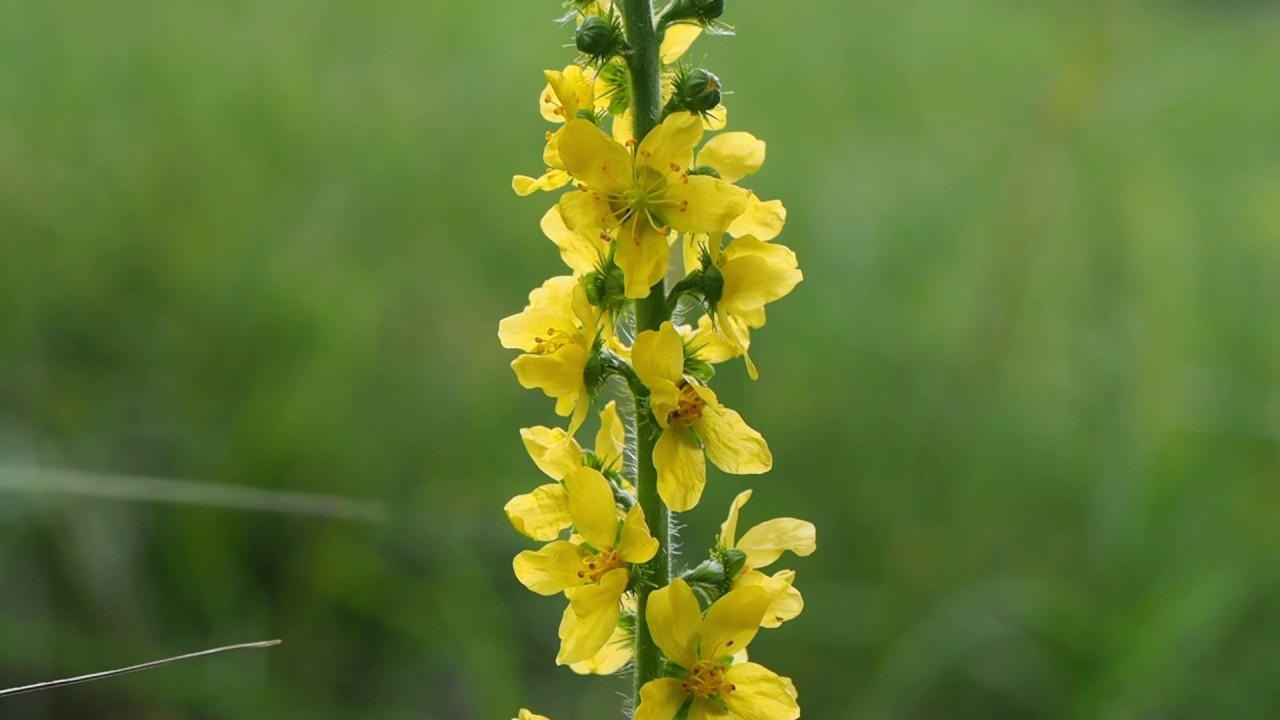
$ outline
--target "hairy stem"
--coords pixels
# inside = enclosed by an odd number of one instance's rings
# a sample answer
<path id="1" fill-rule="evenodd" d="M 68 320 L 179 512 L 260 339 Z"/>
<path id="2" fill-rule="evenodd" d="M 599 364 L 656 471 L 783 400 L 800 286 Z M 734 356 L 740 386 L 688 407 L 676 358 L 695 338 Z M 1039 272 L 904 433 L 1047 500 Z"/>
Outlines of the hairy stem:
<path id="1" fill-rule="evenodd" d="M 669 514 L 657 491 L 657 474 L 653 462 L 653 452 L 659 430 L 652 421 L 647 396 L 636 396 L 636 422 L 637 494 L 651 533 L 661 544 L 659 552 L 648 565 L 637 591 L 636 643 L 634 665 L 635 703 L 638 707 L 642 685 L 663 675 L 663 663 L 661 652 L 654 641 L 646 620 L 647 603 L 650 592 L 669 583 L 672 551 Z M 631 81 L 631 102 L 635 137 L 642 140 L 659 121 L 662 108 L 662 92 L 659 57 L 660 35 L 655 29 L 652 0 L 621 0 L 630 52 L 626 58 Z M 636 331 L 657 330 L 671 315 L 666 302 L 664 282 L 658 281 L 647 298 L 636 302 Z"/>

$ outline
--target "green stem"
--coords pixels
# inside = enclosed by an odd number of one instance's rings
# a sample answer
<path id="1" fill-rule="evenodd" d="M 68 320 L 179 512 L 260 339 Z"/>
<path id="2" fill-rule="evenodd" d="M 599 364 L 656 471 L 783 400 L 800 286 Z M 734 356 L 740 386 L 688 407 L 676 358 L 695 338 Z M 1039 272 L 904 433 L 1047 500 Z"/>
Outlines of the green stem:
<path id="1" fill-rule="evenodd" d="M 647 624 L 646 613 L 649 592 L 670 583 L 671 543 L 669 514 L 657 491 L 657 473 L 653 463 L 653 450 L 660 431 L 651 420 L 647 396 L 637 396 L 636 403 L 637 476 L 636 481 L 638 501 L 644 513 L 651 533 L 661 543 L 657 555 L 646 567 L 642 580 L 637 586 L 636 646 L 634 664 L 635 706 L 640 702 L 640 689 L 648 682 L 663 676 L 663 659 Z M 659 61 L 660 33 L 655 29 L 652 0 L 622 0 L 621 4 L 630 51 L 626 58 L 631 81 L 631 104 L 635 137 L 641 141 L 659 122 L 662 109 L 661 65 Z M 636 331 L 655 330 L 670 318 L 663 281 L 659 281 L 651 290 L 650 295 L 636 303 Z"/>

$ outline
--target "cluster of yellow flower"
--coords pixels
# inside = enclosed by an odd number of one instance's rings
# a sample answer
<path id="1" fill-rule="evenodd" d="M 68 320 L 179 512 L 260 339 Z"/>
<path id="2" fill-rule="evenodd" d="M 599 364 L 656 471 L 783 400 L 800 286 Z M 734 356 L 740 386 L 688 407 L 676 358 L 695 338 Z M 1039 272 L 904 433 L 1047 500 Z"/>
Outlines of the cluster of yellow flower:
<path id="1" fill-rule="evenodd" d="M 749 356 L 750 331 L 765 325 L 765 305 L 789 293 L 802 277 L 792 250 L 773 242 L 785 223 L 785 208 L 734 184 L 761 169 L 766 143 L 745 132 L 720 132 L 703 144 L 704 133 L 723 129 L 726 119 L 718 77 L 679 60 L 695 39 L 706 31 L 722 30 L 723 0 L 676 0 L 655 16 L 650 0 L 570 0 L 580 58 L 562 70 L 548 70 L 539 105 L 544 118 L 560 126 L 547 136 L 541 177 L 516 176 L 512 185 L 520 196 L 572 186 L 542 218 L 542 231 L 557 247 L 571 274 L 551 278 L 530 294 L 527 307 L 499 323 L 501 345 L 523 352 L 512 364 L 520 384 L 555 398 L 557 415 L 569 418 L 567 429 L 535 427 L 520 431 L 525 447 L 549 482 L 511 500 L 504 509 L 516 531 L 545 544 L 514 559 L 516 578 L 535 594 L 566 596 L 557 661 L 582 674 L 614 674 L 634 664 L 637 720 L 723 717 L 747 720 L 791 720 L 800 716 L 792 681 L 746 659 L 745 648 L 761 627 L 773 628 L 798 615 L 804 605 L 790 569 L 767 575 L 760 571 L 788 551 L 804 557 L 816 549 L 814 525 L 780 517 L 737 534 L 738 515 L 752 491 L 737 495 L 706 562 L 672 576 L 667 514 L 696 507 L 706 481 L 706 458 L 728 474 L 760 474 L 772 468 L 772 457 L 765 440 L 707 386 L 714 364 L 742 356 L 753 379 L 759 375 Z M 575 439 L 595 401 L 603 401 L 615 376 L 629 392 L 635 409 L 620 414 L 616 400 L 602 405 L 593 449 L 584 449 Z M 651 81 L 662 93 L 645 108 L 643 85 Z M 523 709 L 518 720 L 546 720 Z"/>

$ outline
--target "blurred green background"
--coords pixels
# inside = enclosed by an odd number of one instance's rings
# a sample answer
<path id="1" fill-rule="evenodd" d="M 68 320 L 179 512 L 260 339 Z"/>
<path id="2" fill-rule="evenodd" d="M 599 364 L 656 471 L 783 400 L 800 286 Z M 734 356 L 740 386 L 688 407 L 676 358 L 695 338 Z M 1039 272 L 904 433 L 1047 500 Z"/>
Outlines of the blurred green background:
<path id="1" fill-rule="evenodd" d="M 283 636 L 283 646 L 0 703 L 2 718 L 417 718 L 506 720 L 524 705 L 559 719 L 618 717 L 623 680 L 579 677 L 553 665 L 560 602 L 528 594 L 510 575 L 510 556 L 529 545 L 504 522 L 502 503 L 541 480 L 517 440 L 518 427 L 556 422 L 546 398 L 517 386 L 495 325 L 561 264 L 536 222 L 555 197 L 515 198 L 509 177 L 541 169 L 540 72 L 570 58 L 555 2 L 75 0 L 0 0 L 0 480 L 0 687 L 70 675 L 231 642 Z M 797 250 L 807 278 L 754 338 L 762 379 L 753 385 L 737 362 L 721 370 L 716 389 L 772 442 L 776 469 L 761 479 L 713 475 L 703 504 L 685 517 L 684 543 L 699 554 L 738 489 L 757 488 L 745 522 L 792 514 L 819 524 L 819 553 L 792 562 L 809 606 L 799 619 L 753 642 L 753 656 L 797 681 L 806 718 L 1270 718 L 1280 716 L 1280 396 L 1280 10 L 1274 2 L 829 1 L 729 3 L 738 38 L 703 38 L 693 50 L 730 88 L 730 124 L 769 141 L 769 161 L 751 187 L 791 209 L 783 242 Z M 181 478 L 382 502 L 389 512 L 381 523 L 53 493 L 48 469 L 77 470 L 107 493 L 118 476 Z"/>

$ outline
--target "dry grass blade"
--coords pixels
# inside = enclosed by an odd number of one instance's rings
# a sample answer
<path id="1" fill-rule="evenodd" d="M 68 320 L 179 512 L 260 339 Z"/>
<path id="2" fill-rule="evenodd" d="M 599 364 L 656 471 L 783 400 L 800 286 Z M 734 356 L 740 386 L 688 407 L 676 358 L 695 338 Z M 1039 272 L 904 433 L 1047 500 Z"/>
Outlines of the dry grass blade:
<path id="1" fill-rule="evenodd" d="M 277 639 L 266 641 L 240 644 L 220 647 L 116 669 L 69 678 L 50 681 L 0 690 L 0 698 L 63 687 L 151 669 L 188 660 L 236 650 L 267 648 L 278 645 L 283 641 Z"/>
<path id="2" fill-rule="evenodd" d="M 77 471 L 27 467 L 0 467 L 0 490 L 71 495 L 128 501 L 206 506 L 290 515 L 296 515 L 368 522 L 383 522 L 386 517 L 386 508 L 382 503 L 321 494 L 271 490 L 213 482 L 171 478 L 107 475 Z"/>

